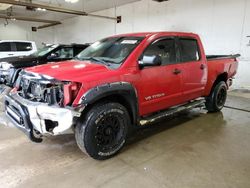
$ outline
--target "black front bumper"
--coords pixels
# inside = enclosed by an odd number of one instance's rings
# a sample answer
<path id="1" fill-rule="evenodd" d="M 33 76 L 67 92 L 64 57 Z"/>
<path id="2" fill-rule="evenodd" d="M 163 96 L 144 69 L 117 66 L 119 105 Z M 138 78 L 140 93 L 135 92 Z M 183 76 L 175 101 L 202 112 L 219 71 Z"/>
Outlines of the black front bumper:
<path id="1" fill-rule="evenodd" d="M 33 126 L 30 120 L 29 114 L 27 108 L 18 101 L 14 99 L 9 95 L 6 95 L 5 98 L 5 102 L 4 100 L 6 114 L 16 127 L 22 131 L 28 136 L 31 141 L 36 142 L 38 143 L 42 141 L 42 138 L 35 136 L 36 132 L 33 128 Z"/>

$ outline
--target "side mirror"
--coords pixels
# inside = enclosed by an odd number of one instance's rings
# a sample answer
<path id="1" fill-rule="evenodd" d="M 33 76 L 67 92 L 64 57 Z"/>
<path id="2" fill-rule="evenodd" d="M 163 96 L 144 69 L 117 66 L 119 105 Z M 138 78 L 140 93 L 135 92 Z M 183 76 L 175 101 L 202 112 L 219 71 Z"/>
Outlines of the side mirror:
<path id="1" fill-rule="evenodd" d="M 147 56 L 145 54 L 139 62 L 139 65 L 141 68 L 149 66 L 160 66 L 162 64 L 162 60 L 160 56 L 159 55 Z"/>

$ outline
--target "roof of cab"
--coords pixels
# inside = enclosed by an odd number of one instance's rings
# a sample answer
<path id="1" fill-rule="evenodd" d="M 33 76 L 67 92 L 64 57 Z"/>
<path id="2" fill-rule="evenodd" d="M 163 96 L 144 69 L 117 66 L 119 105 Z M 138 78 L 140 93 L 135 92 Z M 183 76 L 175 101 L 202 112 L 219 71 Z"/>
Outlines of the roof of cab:
<path id="1" fill-rule="evenodd" d="M 35 43 L 34 41 L 22 40 L 0 40 L 0 42 L 22 42 Z"/>
<path id="2" fill-rule="evenodd" d="M 141 32 L 135 33 L 119 34 L 111 37 L 127 37 L 125 36 L 130 37 L 128 36 L 135 37 L 148 37 L 159 34 L 170 35 L 178 35 L 193 36 L 198 36 L 197 34 L 188 32 L 181 32 L 167 31 L 169 32 L 165 31 L 167 32 L 163 31 L 159 31 L 161 32 Z"/>

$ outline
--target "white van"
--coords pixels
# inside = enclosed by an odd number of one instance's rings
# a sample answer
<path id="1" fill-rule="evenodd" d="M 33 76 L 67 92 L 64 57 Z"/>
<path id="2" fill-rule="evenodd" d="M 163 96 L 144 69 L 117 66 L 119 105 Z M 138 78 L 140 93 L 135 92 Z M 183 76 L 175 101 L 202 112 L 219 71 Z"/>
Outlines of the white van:
<path id="1" fill-rule="evenodd" d="M 37 48 L 35 42 L 30 41 L 12 40 L 0 40 L 0 58 L 12 57 L 17 56 L 27 56 L 37 51 Z"/>

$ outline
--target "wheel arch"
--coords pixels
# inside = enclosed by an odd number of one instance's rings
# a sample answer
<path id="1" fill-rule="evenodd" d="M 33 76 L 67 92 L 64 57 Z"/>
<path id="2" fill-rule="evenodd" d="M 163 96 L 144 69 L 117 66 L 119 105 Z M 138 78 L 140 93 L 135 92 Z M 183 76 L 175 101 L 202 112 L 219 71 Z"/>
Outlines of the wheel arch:
<path id="1" fill-rule="evenodd" d="M 228 73 L 226 72 L 223 73 L 218 75 L 215 81 L 214 82 L 210 92 L 214 89 L 214 88 L 219 82 L 224 81 L 226 84 L 228 88 L 227 82 L 228 78 Z"/>
<path id="2" fill-rule="evenodd" d="M 86 109 L 82 112 L 87 112 L 92 106 L 98 103 L 109 101 L 114 102 L 120 103 L 122 105 L 127 109 L 130 116 L 132 125 L 136 125 L 138 121 L 138 101 L 137 94 L 136 90 L 133 85 L 127 82 L 114 82 L 116 83 L 103 84 L 91 89 L 82 96 L 82 102 L 80 102 L 86 106 Z"/>
<path id="3" fill-rule="evenodd" d="M 221 74 L 217 76 L 217 77 L 214 83 L 215 84 L 219 83 L 220 81 L 224 81 L 226 84 L 228 79 L 228 74 L 229 73 L 225 72 Z"/>
<path id="4" fill-rule="evenodd" d="M 228 87 L 229 87 L 227 82 L 228 80 L 228 73 L 226 72 L 224 72 L 218 75 L 217 76 L 212 83 L 211 81 L 208 88 L 207 86 L 206 92 L 205 92 L 206 94 L 204 95 L 209 96 L 211 94 L 213 90 L 219 82 L 224 81 L 226 84 L 228 89 Z"/>

